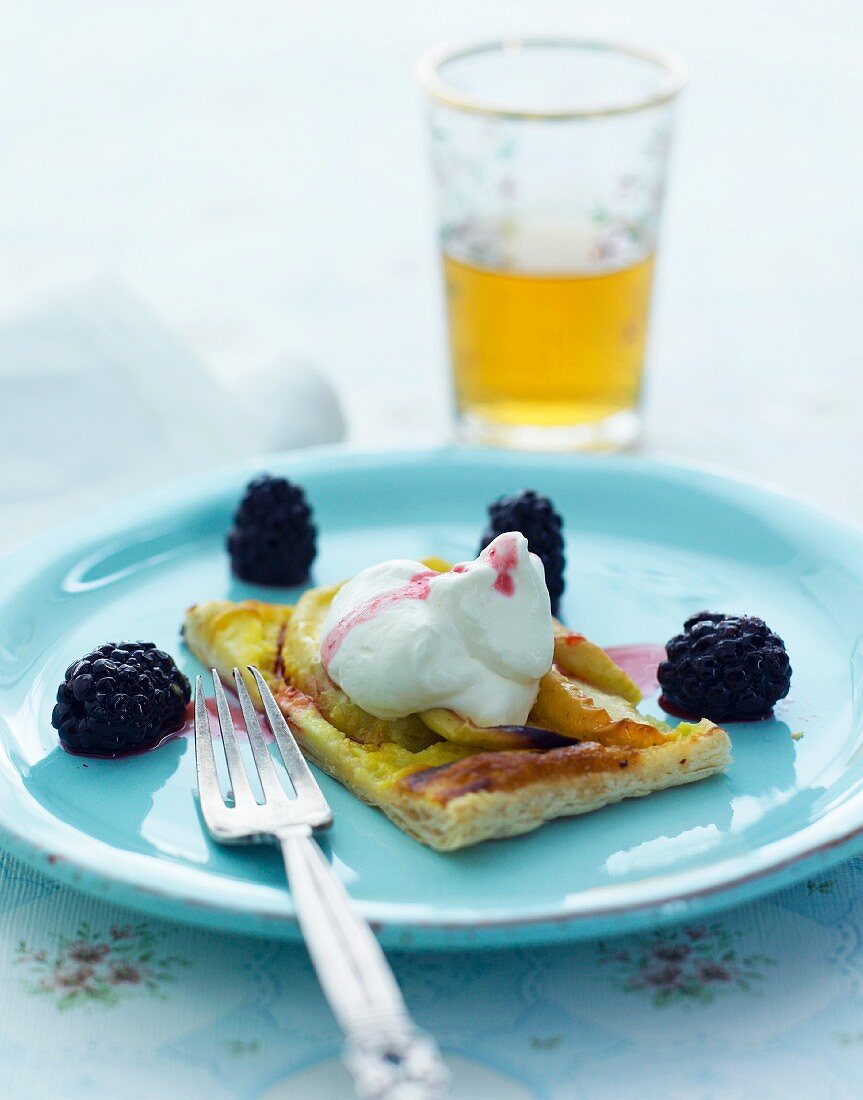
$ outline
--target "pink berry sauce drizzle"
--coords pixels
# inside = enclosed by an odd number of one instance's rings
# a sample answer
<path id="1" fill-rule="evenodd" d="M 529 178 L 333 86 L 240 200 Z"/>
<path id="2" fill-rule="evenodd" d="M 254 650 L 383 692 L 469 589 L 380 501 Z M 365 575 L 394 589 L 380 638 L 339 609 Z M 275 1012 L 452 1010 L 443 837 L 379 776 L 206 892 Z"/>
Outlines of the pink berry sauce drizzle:
<path id="1" fill-rule="evenodd" d="M 652 695 L 659 687 L 657 676 L 658 665 L 665 659 L 666 654 L 664 645 L 651 643 L 606 647 L 606 652 L 611 659 L 630 676 L 645 696 Z"/>
<path id="2" fill-rule="evenodd" d="M 515 592 L 515 583 L 512 574 L 518 563 L 518 551 L 516 539 L 511 535 L 503 535 L 488 551 L 487 559 L 496 573 L 496 579 L 493 586 L 494 590 L 507 597 L 512 597 Z"/>
<path id="3" fill-rule="evenodd" d="M 354 628 L 377 617 L 381 612 L 406 600 L 424 600 L 428 598 L 431 579 L 438 575 L 435 571 L 428 570 L 414 574 L 404 586 L 382 593 L 368 600 L 354 609 L 337 623 L 335 627 L 328 633 L 321 647 L 322 663 L 326 669 L 346 636 Z"/>
<path id="4" fill-rule="evenodd" d="M 337 623 L 325 638 L 321 648 L 322 663 L 326 670 L 347 634 L 358 625 L 372 620 L 382 612 L 406 600 L 426 600 L 429 596 L 431 579 L 443 575 L 431 570 L 415 573 L 405 585 L 371 598 L 353 610 Z M 518 552 L 515 538 L 503 536 L 498 540 L 499 544 L 489 550 L 486 560 L 493 567 L 496 577 L 493 586 L 494 590 L 507 597 L 512 597 L 515 592 L 515 583 L 512 574 L 518 563 Z M 462 563 L 453 567 L 451 572 L 460 574 L 468 572 L 473 563 Z"/>

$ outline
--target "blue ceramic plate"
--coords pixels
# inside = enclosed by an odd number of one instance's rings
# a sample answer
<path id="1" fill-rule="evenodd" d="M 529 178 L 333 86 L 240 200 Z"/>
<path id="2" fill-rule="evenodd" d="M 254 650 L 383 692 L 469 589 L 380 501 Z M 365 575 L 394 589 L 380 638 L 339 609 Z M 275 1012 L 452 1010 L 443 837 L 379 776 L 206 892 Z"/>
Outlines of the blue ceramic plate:
<path id="1" fill-rule="evenodd" d="M 388 944 L 435 946 L 546 941 L 620 932 L 650 923 L 694 916 L 773 889 L 863 848 L 861 637 L 863 630 L 863 536 L 795 501 L 700 470 L 637 460 L 446 452 L 372 455 L 332 451 L 268 460 L 267 467 L 300 480 L 314 505 L 321 536 L 315 580 L 328 583 L 387 557 L 439 555 L 454 560 L 474 556 L 489 499 L 528 485 L 550 494 L 565 517 L 568 555 L 565 619 L 602 645 L 665 641 L 690 613 L 705 608 L 761 614 L 786 640 L 795 670 L 791 694 L 769 722 L 731 726 L 735 760 L 727 775 L 545 826 L 532 834 L 444 856 L 423 847 L 324 775 L 320 782 L 336 813 L 327 849 L 341 877 Z M 278 854 L 267 848 L 219 848 L 205 835 L 196 806 L 193 744 L 181 737 L 144 756 L 115 761 L 78 759 L 59 750 L 49 719 L 56 687 L 69 661 L 103 641 L 146 637 L 175 654 L 189 676 L 200 670 L 177 634 L 187 604 L 214 597 L 284 599 L 286 594 L 239 584 L 231 579 L 223 546 L 228 520 L 246 480 L 259 468 L 246 465 L 169 487 L 29 545 L 0 568 L 0 825 L 6 846 L 42 870 L 86 890 L 168 917 L 237 930 L 293 937 L 297 932 Z"/>

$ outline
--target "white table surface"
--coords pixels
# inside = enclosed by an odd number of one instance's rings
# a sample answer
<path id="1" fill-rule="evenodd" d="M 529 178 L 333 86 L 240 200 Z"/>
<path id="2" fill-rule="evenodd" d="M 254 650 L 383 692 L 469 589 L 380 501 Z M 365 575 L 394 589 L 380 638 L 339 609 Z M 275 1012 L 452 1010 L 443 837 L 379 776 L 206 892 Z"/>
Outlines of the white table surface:
<path id="1" fill-rule="evenodd" d="M 861 107 L 863 103 L 863 5 L 845 0 L 665 0 L 584 1 L 440 0 L 429 2 L 250 0 L 240 3 L 11 0 L 5 4 L 0 49 L 0 319 L 67 281 L 103 274 L 121 278 L 215 370 L 229 374 L 284 352 L 323 367 L 345 396 L 354 441 L 396 444 L 439 440 L 448 431 L 448 395 L 440 288 L 419 93 L 412 82 L 412 61 L 429 43 L 508 32 L 551 31 L 603 36 L 674 49 L 684 57 L 692 74 L 680 115 L 650 347 L 646 450 L 715 461 L 797 490 L 841 514 L 863 518 L 857 482 L 863 402 L 863 248 Z"/>

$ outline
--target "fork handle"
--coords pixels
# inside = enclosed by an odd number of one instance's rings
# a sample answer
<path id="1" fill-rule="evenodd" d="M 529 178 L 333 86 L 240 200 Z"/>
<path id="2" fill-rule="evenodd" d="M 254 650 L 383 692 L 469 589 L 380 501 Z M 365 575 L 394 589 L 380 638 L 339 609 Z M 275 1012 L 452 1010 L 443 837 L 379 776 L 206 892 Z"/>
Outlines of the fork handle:
<path id="1" fill-rule="evenodd" d="M 343 1059 L 353 1078 L 356 1094 L 364 1100 L 443 1100 L 448 1094 L 449 1074 L 433 1039 L 414 1025 L 384 954 L 366 921 L 357 913 L 348 894 L 306 826 L 294 826 L 278 834 L 296 915 L 321 986 L 347 1040 Z"/>

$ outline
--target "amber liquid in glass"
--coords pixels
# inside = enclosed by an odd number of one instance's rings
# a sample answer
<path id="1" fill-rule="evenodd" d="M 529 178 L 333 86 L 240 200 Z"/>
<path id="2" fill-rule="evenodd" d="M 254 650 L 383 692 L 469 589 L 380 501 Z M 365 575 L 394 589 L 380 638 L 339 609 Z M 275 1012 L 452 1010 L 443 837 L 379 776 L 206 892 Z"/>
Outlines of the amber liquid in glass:
<path id="1" fill-rule="evenodd" d="M 485 268 L 444 254 L 450 345 L 459 413 L 500 427 L 525 425 L 551 428 L 595 424 L 637 405 L 642 375 L 654 258 L 651 254 L 626 266 L 547 273 Z"/>

